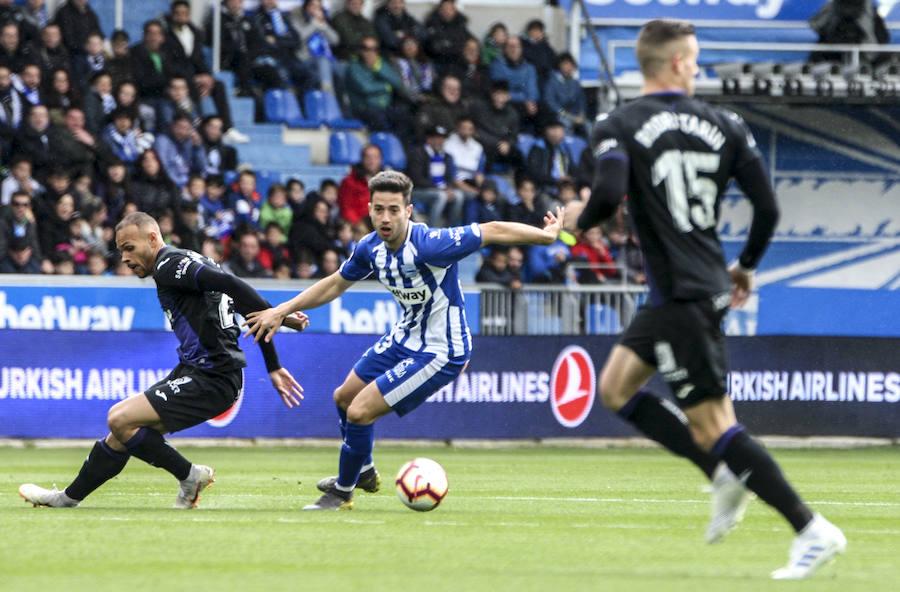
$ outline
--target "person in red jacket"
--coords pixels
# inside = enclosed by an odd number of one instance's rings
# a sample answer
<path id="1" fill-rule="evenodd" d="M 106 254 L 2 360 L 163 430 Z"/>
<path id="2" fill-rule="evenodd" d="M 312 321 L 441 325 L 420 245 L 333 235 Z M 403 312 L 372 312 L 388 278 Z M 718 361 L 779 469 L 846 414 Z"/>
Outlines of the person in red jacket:
<path id="1" fill-rule="evenodd" d="M 602 283 L 619 275 L 615 260 L 612 257 L 606 244 L 603 239 L 603 233 L 600 226 L 596 226 L 584 231 L 577 244 L 571 247 L 571 255 L 573 259 L 586 261 L 591 265 L 586 269 L 579 269 L 577 277 L 579 283 L 585 284 Z"/>
<path id="2" fill-rule="evenodd" d="M 353 166 L 352 170 L 340 183 L 338 193 L 338 202 L 340 217 L 350 222 L 355 226 L 361 222 L 368 224 L 369 216 L 368 208 L 369 198 L 369 192 L 368 185 L 369 179 L 382 169 L 382 152 L 380 148 L 372 143 L 363 148 L 361 156 L 361 162 Z"/>

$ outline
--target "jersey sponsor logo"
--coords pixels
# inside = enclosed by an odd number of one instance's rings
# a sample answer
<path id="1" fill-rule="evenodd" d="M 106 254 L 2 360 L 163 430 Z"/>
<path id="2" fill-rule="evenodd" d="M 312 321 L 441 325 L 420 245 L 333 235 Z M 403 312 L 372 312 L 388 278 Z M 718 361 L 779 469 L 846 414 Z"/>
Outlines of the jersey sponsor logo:
<path id="1" fill-rule="evenodd" d="M 440 229 L 435 229 L 437 230 L 433 230 L 428 233 L 428 238 L 431 239 L 437 239 L 440 237 L 441 231 Z"/>
<path id="2" fill-rule="evenodd" d="M 173 394 L 177 394 L 181 391 L 181 386 L 188 383 L 192 381 L 192 377 L 180 377 L 166 382 Z"/>
<path id="3" fill-rule="evenodd" d="M 183 278 L 186 273 L 188 268 L 193 260 L 189 257 L 183 257 L 179 262 L 176 269 L 175 274 L 175 278 L 179 280 Z"/>
<path id="4" fill-rule="evenodd" d="M 163 265 L 164 265 L 169 261 L 171 260 L 171 257 L 167 257 L 158 263 L 156 267 L 157 270 L 161 269 Z"/>
<path id="5" fill-rule="evenodd" d="M 414 288 L 396 287 L 388 287 L 390 292 L 398 302 L 408 305 L 422 304 L 431 298 L 432 294 L 431 289 L 426 285 Z"/>
<path id="6" fill-rule="evenodd" d="M 596 384 L 596 376 L 593 362 L 585 349 L 579 346 L 567 346 L 559 355 L 555 361 L 551 375 L 550 387 L 551 395 L 550 400 L 553 413 L 558 422 L 565 427 L 574 428 L 582 424 L 589 414 L 595 398 Z"/>

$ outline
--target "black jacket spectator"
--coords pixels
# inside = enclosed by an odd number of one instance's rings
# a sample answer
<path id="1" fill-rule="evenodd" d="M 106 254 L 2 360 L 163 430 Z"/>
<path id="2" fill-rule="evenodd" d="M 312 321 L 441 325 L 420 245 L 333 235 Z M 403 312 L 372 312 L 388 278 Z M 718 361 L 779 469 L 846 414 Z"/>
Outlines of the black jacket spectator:
<path id="1" fill-rule="evenodd" d="M 184 69 L 171 54 L 164 44 L 164 34 L 160 23 L 149 23 L 145 26 L 144 41 L 131 47 L 130 52 L 132 63 L 132 71 L 139 95 L 143 99 L 155 100 L 165 97 L 165 91 L 169 80 L 175 76 L 185 76 Z M 158 69 L 152 55 L 157 54 L 161 62 Z"/>
<path id="2" fill-rule="evenodd" d="M 537 72 L 539 86 L 542 90 L 547 81 L 556 64 L 557 55 L 544 36 L 543 27 L 538 21 L 533 21 L 530 26 L 535 28 L 532 34 L 526 34 L 521 37 L 522 47 L 522 54 L 525 60 L 532 64 L 535 68 Z"/>
<path id="3" fill-rule="evenodd" d="M 430 170 L 431 156 L 426 148 L 426 144 L 422 143 L 409 151 L 408 156 L 407 174 L 413 182 L 414 189 L 430 189 L 436 187 L 431 175 Z M 444 152 L 443 157 L 446 186 L 452 189 L 454 180 L 450 175 L 456 170 L 455 164 L 452 157 L 449 153 Z"/>
<path id="4" fill-rule="evenodd" d="M 471 35 L 467 28 L 468 17 L 457 11 L 454 0 L 442 0 L 429 15 L 425 20 L 426 34 L 424 47 L 428 55 L 434 60 L 439 72 L 446 73 L 449 67 L 460 63 L 460 56 L 465 42 Z"/>
<path id="5" fill-rule="evenodd" d="M 30 246 L 38 259 L 40 255 L 40 247 L 37 227 L 32 214 L 28 215 L 31 205 L 26 208 L 18 207 L 14 203 L 0 209 L 0 259 L 6 255 L 11 243 L 17 238 L 22 240 L 26 246 Z M 25 200 L 32 201 L 26 196 L 17 194 L 12 197 L 12 202 L 20 202 Z"/>
<path id="6" fill-rule="evenodd" d="M 41 269 L 40 258 L 31 246 L 22 238 L 17 237 L 10 245 L 8 252 L 4 255 L 0 257 L 0 274 L 14 273 L 15 274 L 41 274 Z"/>
<path id="7" fill-rule="evenodd" d="M 167 175 L 155 151 L 150 148 L 140 156 L 138 168 L 132 180 L 132 186 L 135 202 L 140 210 L 155 216 L 167 208 L 174 211 L 178 196 L 178 190 L 175 184 Z M 155 159 L 155 163 L 149 162 Z"/>
<path id="8" fill-rule="evenodd" d="M 529 152 L 526 161 L 526 169 L 530 177 L 534 180 L 540 191 L 555 196 L 557 192 L 558 181 L 563 177 L 573 177 L 575 172 L 577 163 L 573 162 L 571 154 L 565 144 L 553 147 L 536 143 Z M 558 160 L 562 170 L 562 177 L 554 177 L 554 160 Z"/>
<path id="9" fill-rule="evenodd" d="M 487 98 L 489 94 L 491 80 L 488 69 L 480 60 L 480 45 L 476 39 L 470 38 L 464 43 L 460 59 L 450 67 L 447 73 L 459 79 L 462 85 L 462 98 L 468 104 L 476 99 Z"/>
<path id="10" fill-rule="evenodd" d="M 285 28 L 281 35 L 276 34 L 276 29 L 271 16 L 262 5 L 252 14 L 252 22 L 258 28 L 263 41 L 264 53 L 280 59 L 292 59 L 301 42 L 299 34 L 289 23 L 289 15 L 280 10 Z"/>
<path id="11" fill-rule="evenodd" d="M 350 60 L 355 56 L 364 37 L 377 37 L 374 23 L 362 15 L 363 0 L 348 0 L 344 9 L 336 14 L 330 23 L 340 37 L 340 42 L 335 51 L 336 57 L 341 60 Z"/>
<path id="12" fill-rule="evenodd" d="M 17 25 L 23 40 L 28 43 L 33 43 L 38 40 L 39 26 L 28 17 L 27 10 L 24 6 L 18 5 L 9 2 L 9 5 L 0 6 L 0 26 L 10 23 Z"/>
<path id="13" fill-rule="evenodd" d="M 242 11 L 233 14 L 223 3 L 221 7 L 221 64 L 223 69 L 233 71 L 236 76 L 240 93 L 244 95 L 252 94 L 251 75 L 254 61 L 262 53 L 263 43 L 261 33 L 250 19 L 246 17 Z M 207 35 L 206 44 L 211 46 L 213 30 L 211 11 L 204 23 L 204 27 Z"/>
<path id="14" fill-rule="evenodd" d="M 14 137 L 12 150 L 15 154 L 27 157 L 32 162 L 34 178 L 43 183 L 50 168 L 56 161 L 56 156 L 54 152 L 51 138 L 48 113 L 46 107 L 33 107 L 26 121 L 24 121 Z"/>
<path id="15" fill-rule="evenodd" d="M 97 15 L 89 5 L 88 0 L 69 0 L 60 7 L 56 13 L 54 21 L 60 28 L 64 45 L 73 56 L 82 54 L 86 39 L 89 34 L 96 31 L 102 32 Z"/>
<path id="16" fill-rule="evenodd" d="M 0 66 L 0 139 L 5 153 L 10 148 L 12 141 L 23 120 L 25 108 L 24 101 L 17 91 L 11 86 L 11 74 L 8 68 Z"/>
<path id="17" fill-rule="evenodd" d="M 25 65 L 31 63 L 37 63 L 38 59 L 35 48 L 31 45 L 22 41 L 18 30 L 15 25 L 11 23 L 0 27 L 0 64 L 6 65 L 14 72 L 20 72 Z"/>
<path id="18" fill-rule="evenodd" d="M 317 259 L 325 249 L 333 248 L 334 242 L 328 228 L 329 207 L 326 201 L 317 195 L 310 194 L 305 201 L 305 208 L 299 218 L 295 218 L 291 225 L 289 237 L 289 247 L 293 261 L 298 261 L 300 252 L 306 250 L 314 254 Z M 317 204 L 325 204 L 325 208 L 321 208 Z"/>
<path id="19" fill-rule="evenodd" d="M 423 138 L 426 131 L 431 128 L 440 126 L 447 130 L 455 129 L 459 119 L 463 116 L 468 114 L 468 110 L 461 100 L 461 84 L 458 78 L 451 76 L 442 78 L 438 97 L 425 103 L 420 107 L 416 117 L 416 130 L 419 137 Z"/>
<path id="20" fill-rule="evenodd" d="M 41 68 L 44 77 L 49 77 L 52 72 L 58 69 L 65 69 L 72 73 L 73 65 L 69 52 L 63 44 L 60 31 L 57 25 L 51 24 L 44 28 L 41 34 L 41 39 L 36 51 L 35 57 Z"/>
<path id="21" fill-rule="evenodd" d="M 406 10 L 402 0 L 392 0 L 377 10 L 374 17 L 374 23 L 382 51 L 389 55 L 399 55 L 403 38 L 411 36 L 421 40 L 426 38 L 426 31 L 423 25 L 418 21 Z M 398 12 L 389 10 L 390 5 L 397 5 L 402 9 Z"/>

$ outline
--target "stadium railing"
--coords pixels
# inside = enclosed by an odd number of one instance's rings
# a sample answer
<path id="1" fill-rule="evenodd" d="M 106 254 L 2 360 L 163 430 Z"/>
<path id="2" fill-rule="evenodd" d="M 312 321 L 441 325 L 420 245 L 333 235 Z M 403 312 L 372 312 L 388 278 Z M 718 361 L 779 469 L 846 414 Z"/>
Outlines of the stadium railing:
<path id="1" fill-rule="evenodd" d="M 630 323 L 638 307 L 646 300 L 647 286 L 611 282 L 600 285 L 561 285 L 527 284 L 517 291 L 499 284 L 479 284 L 475 287 L 480 291 L 480 331 L 482 335 L 602 335 L 619 333 Z"/>

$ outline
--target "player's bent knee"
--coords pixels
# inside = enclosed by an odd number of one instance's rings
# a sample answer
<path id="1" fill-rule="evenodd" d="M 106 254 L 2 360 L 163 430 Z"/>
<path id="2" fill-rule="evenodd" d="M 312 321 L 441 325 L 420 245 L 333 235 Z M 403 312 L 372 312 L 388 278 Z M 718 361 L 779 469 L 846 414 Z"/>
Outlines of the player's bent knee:
<path id="1" fill-rule="evenodd" d="M 354 397 L 354 393 L 350 392 L 342 387 L 339 387 L 333 391 L 333 399 L 336 405 L 337 405 L 343 409 L 348 409 Z"/>
<path id="2" fill-rule="evenodd" d="M 107 417 L 107 423 L 110 430 L 114 436 L 118 437 L 127 427 L 127 415 L 120 402 L 109 409 Z"/>
<path id="3" fill-rule="evenodd" d="M 619 389 L 611 381 L 603 379 L 602 375 L 598 389 L 601 401 L 605 408 L 611 411 L 615 412 L 625 405 L 630 398 L 630 395 L 624 393 Z"/>

